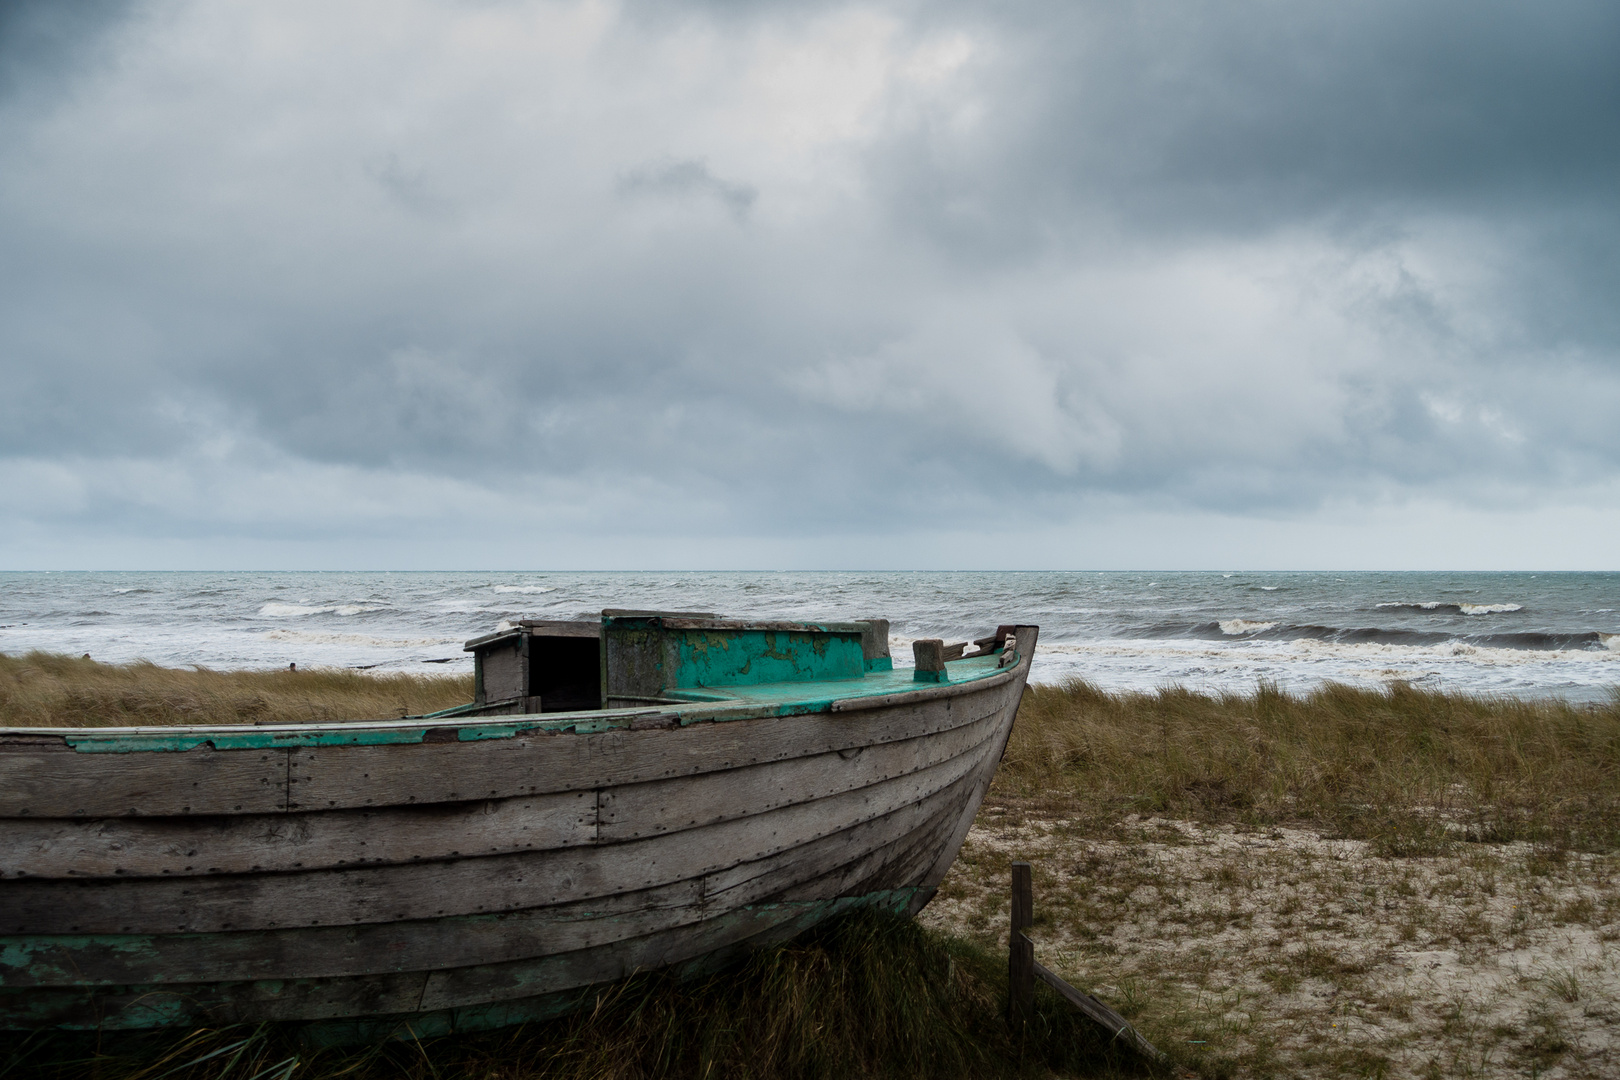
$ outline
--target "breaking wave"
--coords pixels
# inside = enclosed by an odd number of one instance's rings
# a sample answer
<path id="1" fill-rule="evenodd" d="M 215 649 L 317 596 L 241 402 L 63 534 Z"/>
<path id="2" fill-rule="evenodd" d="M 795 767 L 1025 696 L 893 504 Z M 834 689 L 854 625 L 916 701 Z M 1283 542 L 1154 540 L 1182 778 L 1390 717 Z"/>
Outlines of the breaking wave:
<path id="1" fill-rule="evenodd" d="M 1567 632 L 1533 631 L 1487 633 L 1460 633 L 1392 627 L 1341 627 L 1313 624 L 1296 624 L 1235 618 L 1201 623 L 1160 623 L 1137 636 L 1164 639 L 1189 638 L 1218 640 L 1239 637 L 1249 640 L 1290 641 L 1312 640 L 1337 644 L 1358 644 L 1428 646 L 1454 644 L 1487 648 L 1538 651 L 1597 650 L 1620 650 L 1620 634 L 1597 632 Z"/>
<path id="2" fill-rule="evenodd" d="M 543 594 L 556 591 L 556 587 L 536 585 L 494 585 L 492 590 L 497 593 L 515 594 Z"/>
<path id="3" fill-rule="evenodd" d="M 1399 609 L 1432 612 L 1448 612 L 1466 615 L 1480 615 L 1518 612 L 1524 609 L 1521 604 L 1506 602 L 1478 604 L 1462 602 L 1430 601 L 1420 602 L 1394 601 L 1377 603 L 1376 607 L 1380 609 Z"/>
<path id="4" fill-rule="evenodd" d="M 379 648 L 420 647 L 431 646 L 461 646 L 461 640 L 441 637 L 396 638 L 350 633 L 327 633 L 307 631 L 278 629 L 264 632 L 263 637 L 270 640 L 314 644 L 359 646 Z"/>
<path id="5" fill-rule="evenodd" d="M 279 602 L 267 602 L 260 607 L 258 613 L 261 617 L 272 618 L 291 618 L 322 614 L 335 614 L 341 616 L 352 616 L 383 609 L 388 605 L 374 604 L 343 604 L 320 606 Z"/>

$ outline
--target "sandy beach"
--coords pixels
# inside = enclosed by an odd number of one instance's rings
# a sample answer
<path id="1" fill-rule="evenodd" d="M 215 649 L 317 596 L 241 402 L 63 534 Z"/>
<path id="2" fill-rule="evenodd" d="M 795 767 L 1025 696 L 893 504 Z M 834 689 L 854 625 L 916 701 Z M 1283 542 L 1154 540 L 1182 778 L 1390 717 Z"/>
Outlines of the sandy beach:
<path id="1" fill-rule="evenodd" d="M 1620 856 L 1555 852 L 1529 843 L 1459 844 L 1450 853 L 1415 857 L 1380 856 L 1367 841 L 1324 838 L 1319 832 L 1289 827 L 1257 829 L 1130 815 L 1099 831 L 1051 814 L 1051 808 L 1004 797 L 986 805 L 938 899 L 920 916 L 927 925 L 1005 948 L 1009 862 L 1027 858 L 1034 866 L 1037 956 L 1047 966 L 1122 1010 L 1162 1047 L 1206 1076 L 1602 1077 L 1620 1070 Z"/>

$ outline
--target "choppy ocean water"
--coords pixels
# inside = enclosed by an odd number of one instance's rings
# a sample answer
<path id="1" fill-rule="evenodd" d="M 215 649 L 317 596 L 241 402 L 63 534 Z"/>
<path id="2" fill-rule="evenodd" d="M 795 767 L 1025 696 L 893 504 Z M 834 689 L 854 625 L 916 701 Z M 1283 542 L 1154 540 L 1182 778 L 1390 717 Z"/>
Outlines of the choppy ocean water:
<path id="1" fill-rule="evenodd" d="M 1151 689 L 1176 684 L 1203 691 L 1250 691 L 1262 680 L 1305 691 L 1328 681 L 1374 686 L 1397 680 L 1450 691 L 1607 701 L 1620 681 L 1620 573 L 1091 573 L 1075 572 L 849 573 L 151 572 L 0 573 L 0 652 L 56 651 L 118 661 L 144 658 L 163 665 L 202 665 L 221 669 L 329 665 L 384 670 L 470 670 L 462 642 L 515 618 L 593 618 L 603 607 L 652 608 L 808 619 L 890 618 L 896 662 L 908 664 L 913 637 L 979 637 L 1003 622 L 1035 622 L 1043 628 L 1035 679 L 1052 683 L 1077 675 L 1107 689 Z"/>

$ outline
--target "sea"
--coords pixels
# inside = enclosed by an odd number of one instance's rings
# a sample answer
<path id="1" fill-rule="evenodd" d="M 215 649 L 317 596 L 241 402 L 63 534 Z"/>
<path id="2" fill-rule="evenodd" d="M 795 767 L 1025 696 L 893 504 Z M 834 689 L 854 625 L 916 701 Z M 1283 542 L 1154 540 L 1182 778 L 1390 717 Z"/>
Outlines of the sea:
<path id="1" fill-rule="evenodd" d="M 704 611 L 728 616 L 800 619 L 889 618 L 896 664 L 910 664 L 910 641 L 929 636 L 955 641 L 983 637 L 1001 623 L 1036 623 L 1042 628 L 1033 680 L 1052 684 L 1080 678 L 1106 690 L 1150 691 L 1174 685 L 1208 693 L 1251 692 L 1263 681 L 1299 693 L 1333 682 L 1378 687 L 1398 682 L 1453 692 L 1605 703 L 1620 694 L 1620 573 L 1066 572 L 0 572 L 0 652 L 16 655 L 35 650 L 90 656 L 102 661 L 233 669 L 327 666 L 385 672 L 470 671 L 464 641 L 520 618 L 592 619 L 604 608 Z"/>

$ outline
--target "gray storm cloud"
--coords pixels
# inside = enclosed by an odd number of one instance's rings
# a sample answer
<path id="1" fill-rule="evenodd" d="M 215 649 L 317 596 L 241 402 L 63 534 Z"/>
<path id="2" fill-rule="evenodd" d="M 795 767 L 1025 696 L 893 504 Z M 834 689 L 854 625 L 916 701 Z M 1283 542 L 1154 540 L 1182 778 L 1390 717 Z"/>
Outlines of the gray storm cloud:
<path id="1" fill-rule="evenodd" d="M 14 3 L 0 14 L 0 467 L 0 562 L 187 558 L 357 562 L 453 564 L 460 549 L 512 566 L 638 559 L 664 536 L 685 537 L 678 561 L 797 560 L 890 565 L 905 564 L 908 537 L 1044 535 L 1035 564 L 1129 560 L 1131 531 L 1199 521 L 1329 524 L 1417 507 L 1495 514 L 1518 539 L 1494 556 L 1535 564 L 1538 523 L 1620 507 L 1620 198 L 1620 11 L 1601 3 L 1013 4 L 646 5 L 603 3 L 250 5 L 154 2 L 81 9 Z M 1390 537 L 1377 562 L 1434 561 L 1447 534 Z M 1116 548 L 1064 544 L 1065 529 L 1104 516 L 1121 523 Z M 990 566 L 972 545 L 924 561 Z M 1156 557 L 1201 563 L 1203 550 L 1195 538 Z"/>

